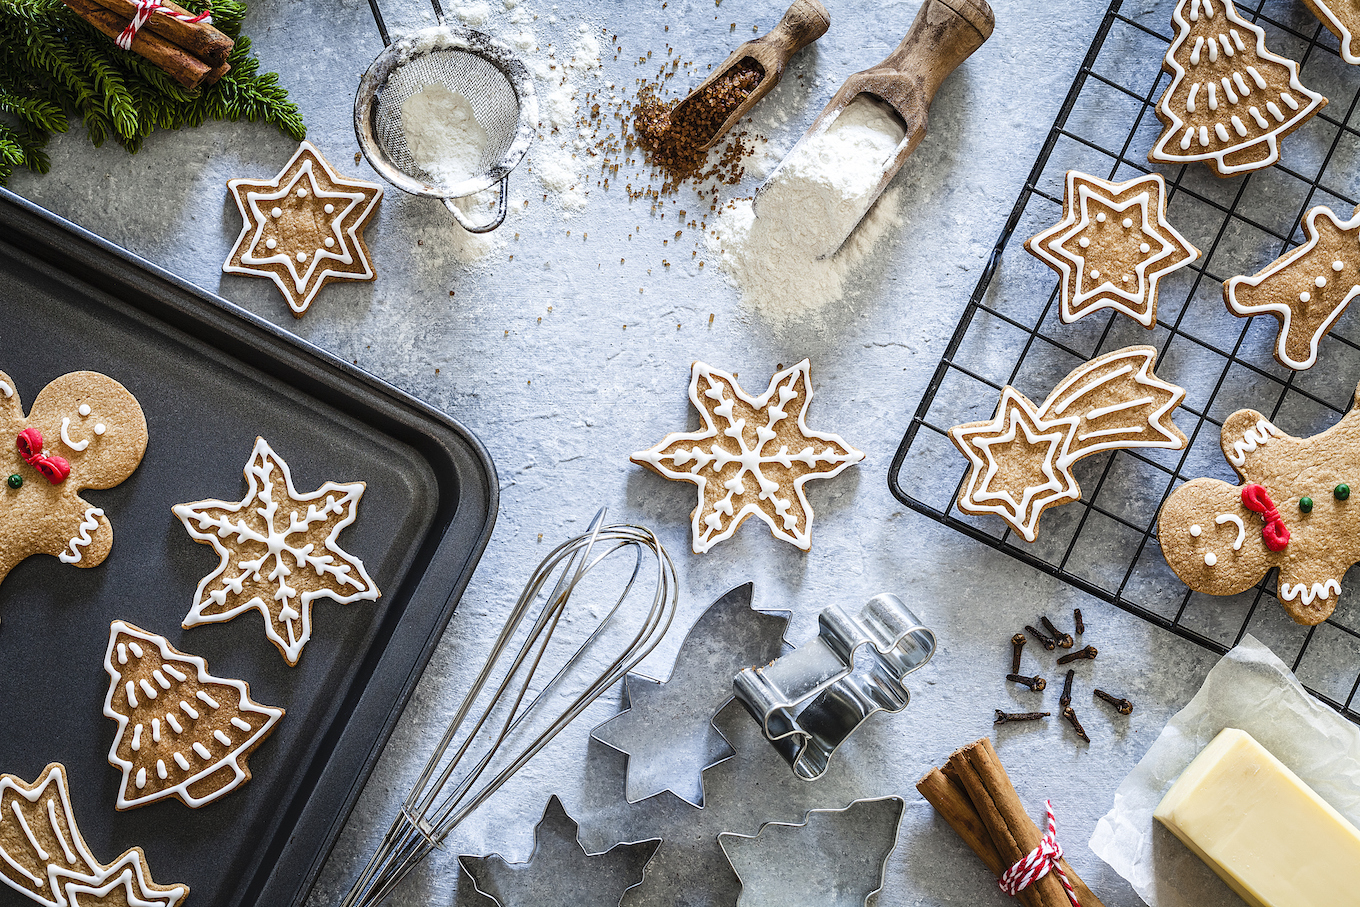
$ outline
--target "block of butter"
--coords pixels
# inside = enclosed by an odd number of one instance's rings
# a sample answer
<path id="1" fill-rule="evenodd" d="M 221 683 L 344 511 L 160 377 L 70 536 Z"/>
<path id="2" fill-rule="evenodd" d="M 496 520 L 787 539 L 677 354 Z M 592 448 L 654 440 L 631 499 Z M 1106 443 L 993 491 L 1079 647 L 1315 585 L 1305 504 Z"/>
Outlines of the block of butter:
<path id="1" fill-rule="evenodd" d="M 1245 731 L 1229 728 L 1221 731 L 1185 770 L 1159 803 L 1154 815 L 1253 907 L 1360 907 L 1360 832 Z"/>

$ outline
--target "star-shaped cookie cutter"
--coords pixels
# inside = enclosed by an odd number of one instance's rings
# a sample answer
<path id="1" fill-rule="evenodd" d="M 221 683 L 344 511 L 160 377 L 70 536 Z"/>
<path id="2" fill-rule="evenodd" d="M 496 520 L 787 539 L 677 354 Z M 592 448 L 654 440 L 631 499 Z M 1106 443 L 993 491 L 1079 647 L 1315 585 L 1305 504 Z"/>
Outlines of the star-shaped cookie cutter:
<path id="1" fill-rule="evenodd" d="M 763 732 L 800 779 L 812 781 L 824 774 L 836 749 L 869 717 L 878 711 L 899 712 L 909 703 L 910 693 L 903 684 L 905 677 L 928 662 L 936 649 L 936 637 L 896 595 L 885 593 L 873 596 L 856 617 L 834 604 L 819 614 L 819 635 L 807 644 L 765 666 L 744 669 L 733 679 L 736 696 L 760 725 Z"/>

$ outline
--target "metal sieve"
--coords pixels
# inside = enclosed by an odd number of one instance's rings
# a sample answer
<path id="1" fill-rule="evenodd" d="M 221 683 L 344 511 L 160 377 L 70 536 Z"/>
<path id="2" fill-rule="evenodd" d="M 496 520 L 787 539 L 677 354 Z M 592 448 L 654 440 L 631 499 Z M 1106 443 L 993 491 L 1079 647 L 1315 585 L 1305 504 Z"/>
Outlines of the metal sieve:
<path id="1" fill-rule="evenodd" d="M 482 233 L 496 229 L 506 217 L 509 173 L 521 162 L 534 136 L 538 112 L 531 75 L 508 46 L 481 32 L 447 25 L 439 0 L 431 0 L 438 23 L 392 43 L 376 0 L 368 0 L 385 48 L 362 76 L 355 99 L 354 126 L 360 150 L 377 173 L 398 188 L 412 194 L 441 198 L 458 223 L 469 232 Z M 416 162 L 408 145 L 402 119 L 402 105 L 417 92 L 437 83 L 466 98 L 488 137 L 476 175 L 455 183 L 443 183 Z M 490 222 L 474 223 L 456 201 L 500 184 L 496 211 Z"/>

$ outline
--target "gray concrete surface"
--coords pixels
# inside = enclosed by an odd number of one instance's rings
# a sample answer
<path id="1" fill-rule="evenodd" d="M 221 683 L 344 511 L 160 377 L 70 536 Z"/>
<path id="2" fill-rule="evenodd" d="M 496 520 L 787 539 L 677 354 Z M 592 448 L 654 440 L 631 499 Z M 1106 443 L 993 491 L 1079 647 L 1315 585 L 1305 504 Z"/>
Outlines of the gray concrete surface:
<path id="1" fill-rule="evenodd" d="M 1104 0 L 1038 4 L 996 0 L 996 35 L 944 85 L 933 105 L 930 133 L 899 177 L 903 217 L 852 281 L 852 292 L 825 325 L 774 322 L 751 315 L 693 242 L 663 248 L 675 225 L 619 191 L 591 188 L 586 209 L 568 219 L 526 166 L 514 175 L 516 210 L 488 264 L 465 268 L 457 229 L 439 203 L 389 190 L 367 235 L 379 276 L 375 283 L 331 286 L 302 320 L 294 321 L 271 284 L 220 273 L 240 220 L 223 186 L 229 177 L 273 175 L 292 153 L 292 143 L 264 126 L 221 124 L 154 136 L 135 158 L 114 147 L 92 148 L 78 129 L 54 142 L 49 176 L 16 175 L 13 189 L 447 411 L 482 438 L 500 471 L 501 509 L 494 536 L 459 610 L 344 832 L 310 904 L 335 904 L 386 828 L 528 573 L 552 545 L 582 530 L 597 507 L 655 528 L 677 560 L 682 592 L 677 627 L 643 667 L 665 678 L 686 628 L 721 592 L 753 579 L 756 607 L 792 610 L 791 641 L 812 636 L 817 612 L 832 602 L 856 608 L 878 591 L 895 591 L 937 631 L 941 647 L 933 663 L 909 679 L 915 699 L 902 714 L 875 716 L 837 756 L 827 777 L 799 783 L 738 708 L 718 718 L 739 755 L 707 773 L 703 811 L 666 795 L 630 807 L 624 800 L 624 756 L 588 738 L 591 727 L 617 712 L 618 694 L 608 695 L 458 832 L 392 903 L 477 904 L 451 857 L 462 852 L 526 859 L 548 795 L 560 794 L 589 851 L 657 835 L 666 839 L 644 883 L 624 898 L 625 905 L 731 905 L 739 887 L 715 843 L 718 832 L 754 833 L 764 821 L 799 821 L 807 809 L 844 806 L 855 798 L 897 794 L 907 800 L 899 844 L 888 864 L 881 906 L 1008 903 L 975 859 L 914 792 L 915 780 L 962 744 L 990 734 L 1032 812 L 1054 799 L 1069 860 L 1109 905 L 1137 905 L 1137 896 L 1084 846 L 1119 782 L 1202 679 L 1215 657 L 900 507 L 887 491 L 886 468 L 1100 19 Z M 868 459 L 837 479 L 808 486 L 816 515 L 810 554 L 776 540 L 755 520 L 703 557 L 688 551 L 693 486 L 670 483 L 629 463 L 626 455 L 698 423 L 684 393 L 694 358 L 737 373 L 757 393 L 777 367 L 811 357 L 816 393 L 809 424 L 840 433 Z M 350 108 L 359 75 L 382 46 L 362 0 L 256 0 L 246 23 L 258 54 L 301 104 L 314 142 L 348 175 L 372 175 L 355 160 Z M 635 58 L 673 46 L 687 59 L 715 62 L 756 26 L 764 32 L 783 11 L 775 0 L 524 1 L 540 44 L 572 45 L 579 22 L 617 34 L 618 60 L 605 53 L 603 81 L 627 85 L 654 69 L 633 67 Z M 1082 712 L 1094 742 L 1085 747 L 1059 722 L 992 730 L 992 707 L 1028 708 L 1040 698 L 1004 686 L 1011 633 L 1043 612 L 1068 625 L 1072 606 L 1080 606 L 1102 658 L 1079 672 L 1138 703 L 1128 720 L 1090 703 Z M 820 44 L 797 58 L 756 126 L 787 148 L 845 76 L 886 56 L 916 13 L 917 0 L 827 0 L 834 24 Z M 390 0 L 387 11 L 394 28 L 428 22 L 420 0 Z M 512 32 L 498 0 L 485 30 Z M 954 483 L 961 463 L 941 462 L 940 482 Z M 819 903 L 795 883 L 789 903 Z"/>

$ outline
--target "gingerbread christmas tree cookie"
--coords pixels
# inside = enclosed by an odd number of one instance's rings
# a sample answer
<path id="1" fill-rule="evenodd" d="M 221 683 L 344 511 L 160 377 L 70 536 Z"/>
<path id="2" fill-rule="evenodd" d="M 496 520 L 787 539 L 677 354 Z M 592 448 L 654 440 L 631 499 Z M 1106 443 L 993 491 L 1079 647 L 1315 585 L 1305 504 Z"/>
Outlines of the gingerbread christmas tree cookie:
<path id="1" fill-rule="evenodd" d="M 1132 346 L 1096 357 L 1069 373 L 1038 407 L 1010 385 L 1005 387 L 992 420 L 957 425 L 948 431 L 953 444 L 969 459 L 969 468 L 956 504 L 961 511 L 972 514 L 994 514 L 1001 517 L 1027 541 L 1036 541 L 1038 520 L 1046 508 L 1078 500 L 1082 494 L 1071 469 L 1079 459 L 1102 451 L 1124 448 L 1152 448 L 1183 449 L 1188 441 L 1169 418 L 1186 394 L 1184 390 L 1153 375 L 1157 351 L 1151 346 Z"/>
<path id="2" fill-rule="evenodd" d="M 1305 3 L 1328 29 L 1337 36 L 1340 42 L 1340 56 L 1349 64 L 1360 65 L 1360 42 L 1356 39 L 1360 31 L 1360 3 L 1355 0 L 1304 0 Z"/>
<path id="3" fill-rule="evenodd" d="M 116 808 L 126 810 L 173 796 L 192 807 L 199 807 L 239 787 L 251 777 L 246 757 L 267 738 L 285 711 L 252 701 L 245 681 L 212 677 L 204 660 L 178 651 L 164 638 L 117 619 L 112 623 L 104 667 L 111 678 L 103 712 L 119 724 L 108 759 L 123 775 Z"/>
<path id="4" fill-rule="evenodd" d="M 1309 239 L 1252 277 L 1238 276 L 1224 282 L 1224 298 L 1229 311 L 1243 318 L 1266 313 L 1281 322 L 1274 357 L 1284 366 L 1297 370 L 1309 369 L 1316 361 L 1320 343 L 1360 290 L 1360 213 L 1344 222 L 1326 206 L 1318 206 L 1307 212 L 1304 225 Z"/>
<path id="5" fill-rule="evenodd" d="M 1172 16 L 1177 33 L 1164 59 L 1163 69 L 1174 77 L 1155 109 L 1164 129 L 1149 156 L 1149 161 L 1164 163 L 1206 162 L 1220 178 L 1265 167 L 1279 161 L 1279 141 L 1325 107 L 1327 98 L 1306 88 L 1299 80 L 1298 63 L 1266 50 L 1264 29 L 1242 18 L 1231 0 L 1180 0 Z"/>
<path id="6" fill-rule="evenodd" d="M 1062 276 L 1060 318 L 1068 324 L 1100 308 L 1114 308 L 1148 328 L 1154 327 L 1159 278 L 1194 261 L 1200 254 L 1166 219 L 1166 186 L 1160 174 L 1153 174 L 1118 184 L 1075 171 L 1067 171 L 1063 218 L 1059 223 L 1027 240 L 1024 247 Z"/>
<path id="7" fill-rule="evenodd" d="M 1167 499 L 1158 518 L 1158 537 L 1165 559 L 1180 579 L 1194 590 L 1214 595 L 1233 595 L 1258 583 L 1271 568 L 1278 568 L 1278 596 L 1287 613 L 1299 624 L 1314 625 L 1326 620 L 1334 611 L 1346 571 L 1360 559 L 1360 492 L 1353 499 L 1352 490 L 1360 491 L 1360 405 L 1355 405 L 1336 425 L 1308 439 L 1289 436 L 1254 409 L 1235 412 L 1224 422 L 1221 434 L 1221 451 L 1243 483 L 1237 486 L 1213 478 L 1197 478 L 1177 488 Z"/>
<path id="8" fill-rule="evenodd" d="M 633 454 L 631 459 L 669 479 L 697 484 L 699 500 L 692 514 L 692 546 L 700 554 L 733 534 L 742 521 L 753 515 L 766 522 L 775 536 L 808 551 L 813 513 L 802 488 L 809 480 L 831 478 L 865 457 L 837 435 L 810 430 L 804 421 L 812 396 L 809 360 L 775 374 L 766 392 L 757 398 L 744 393 L 732 375 L 699 362 L 693 363 L 689 395 L 704 424 L 699 432 L 671 433 L 653 448 Z"/>
<path id="9" fill-rule="evenodd" d="M 80 496 L 81 490 L 110 488 L 126 480 L 139 465 L 147 444 L 147 425 L 139 402 L 118 382 L 102 374 L 86 371 L 70 373 L 54 380 L 40 392 L 26 418 L 16 384 L 0 371 L 0 470 L 5 484 L 0 487 L 0 582 L 21 561 L 34 554 L 49 554 L 77 567 L 94 567 L 106 560 L 113 543 L 113 527 L 102 508 L 93 506 Z"/>
<path id="10" fill-rule="evenodd" d="M 186 885 L 161 886 L 152 881 L 144 853 L 138 848 L 130 849 L 108 866 L 99 863 L 92 854 L 76 825 L 65 769 L 60 763 L 49 764 L 35 782 L 29 785 L 13 775 L 0 775 L 0 881 L 46 907 L 176 907 L 190 892 Z"/>
<path id="11" fill-rule="evenodd" d="M 277 285 L 295 316 L 302 317 L 323 285 L 334 280 L 370 281 L 375 278 L 362 232 L 383 194 L 378 184 L 341 177 L 309 142 L 303 142 L 283 170 L 272 180 L 233 179 L 227 183 L 243 219 L 243 228 L 223 268 L 224 272 L 269 278 Z"/>
<path id="12" fill-rule="evenodd" d="M 205 623 L 227 621 L 247 611 L 257 610 L 265 617 L 265 632 L 291 665 L 296 665 L 312 631 L 312 602 L 322 597 L 345 603 L 376 600 L 380 594 L 360 560 L 343 550 L 336 541 L 341 531 L 354 521 L 365 486 L 363 482 L 345 483 L 327 482 L 315 491 L 304 495 L 295 490 L 288 464 L 259 437 L 244 471 L 249 489 L 242 500 L 235 502 L 212 500 L 176 505 L 173 510 L 195 541 L 211 545 L 220 557 L 220 565 L 199 583 L 193 607 L 182 623 L 185 629 Z"/>

